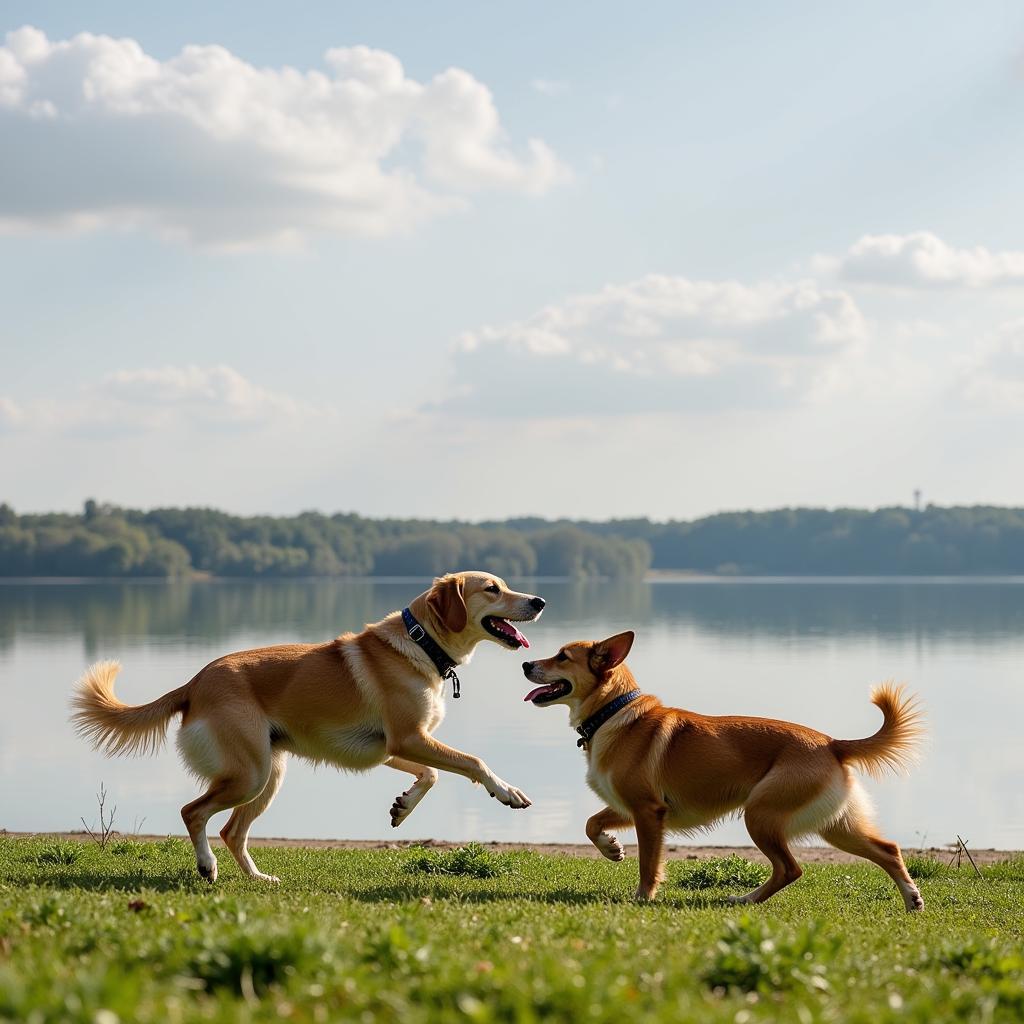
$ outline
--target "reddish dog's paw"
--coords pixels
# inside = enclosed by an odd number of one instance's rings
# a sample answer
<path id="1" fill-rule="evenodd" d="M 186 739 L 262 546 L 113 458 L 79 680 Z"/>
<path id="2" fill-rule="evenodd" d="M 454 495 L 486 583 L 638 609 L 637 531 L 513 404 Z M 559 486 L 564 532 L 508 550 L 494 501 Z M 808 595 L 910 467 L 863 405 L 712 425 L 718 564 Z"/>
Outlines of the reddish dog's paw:
<path id="1" fill-rule="evenodd" d="M 624 850 L 620 842 L 615 836 L 602 832 L 599 835 L 595 844 L 603 856 L 612 861 L 617 862 L 623 860 L 625 856 Z"/>

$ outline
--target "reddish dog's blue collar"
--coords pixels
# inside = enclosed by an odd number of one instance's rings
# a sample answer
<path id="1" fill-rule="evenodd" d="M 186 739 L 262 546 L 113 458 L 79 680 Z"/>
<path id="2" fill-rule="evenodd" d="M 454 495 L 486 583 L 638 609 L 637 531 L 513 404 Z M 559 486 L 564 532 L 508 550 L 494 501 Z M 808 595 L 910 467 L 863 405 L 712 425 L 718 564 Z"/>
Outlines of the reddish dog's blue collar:
<path id="1" fill-rule="evenodd" d="M 635 689 L 621 695 L 602 707 L 594 714 L 587 718 L 576 730 L 581 737 L 577 742 L 578 747 L 586 749 L 597 730 L 620 710 L 642 695 L 642 690 Z"/>
<path id="2" fill-rule="evenodd" d="M 456 662 L 442 649 L 415 618 L 407 606 L 401 613 L 408 637 L 421 648 L 429 656 L 442 679 L 451 679 L 453 690 L 453 698 L 458 699 L 460 695 L 461 684 L 458 676 L 455 671 Z"/>

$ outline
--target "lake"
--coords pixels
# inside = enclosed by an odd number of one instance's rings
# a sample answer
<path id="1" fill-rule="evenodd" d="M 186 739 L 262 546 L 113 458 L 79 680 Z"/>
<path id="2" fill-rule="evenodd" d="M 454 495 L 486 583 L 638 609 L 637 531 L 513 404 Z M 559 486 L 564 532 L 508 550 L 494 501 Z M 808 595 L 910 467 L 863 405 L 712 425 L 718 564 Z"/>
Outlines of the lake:
<path id="1" fill-rule="evenodd" d="M 611 583 L 512 582 L 549 600 L 543 619 L 528 628 L 532 657 L 547 657 L 568 639 L 597 638 L 631 627 L 638 635 L 629 662 L 641 686 L 669 703 L 710 714 L 752 714 L 795 720 L 844 739 L 869 735 L 882 718 L 867 699 L 871 684 L 889 678 L 907 682 L 925 700 L 930 736 L 920 765 L 907 777 L 864 782 L 876 802 L 883 833 L 906 845 L 946 843 L 958 833 L 976 847 L 1024 848 L 1024 693 L 1024 581 L 1017 579 L 923 580 L 756 580 Z M 154 759 L 106 759 L 77 739 L 68 723 L 67 699 L 75 679 L 96 658 L 118 658 L 124 663 L 117 694 L 128 703 L 143 703 L 184 682 L 207 662 L 229 651 L 281 642 L 321 641 L 380 618 L 425 588 L 425 581 L 317 581 L 173 583 L 61 582 L 0 584 L 0 685 L 5 713 L 0 719 L 0 829 L 40 831 L 74 829 L 96 818 L 95 792 L 105 782 L 122 830 L 182 833 L 179 807 L 198 792 L 178 764 L 173 741 Z M 522 657 L 485 643 L 462 672 L 462 699 L 450 700 L 438 738 L 483 758 L 497 774 L 528 792 L 535 805 L 524 811 L 508 811 L 460 777 L 446 775 L 399 830 L 390 829 L 388 809 L 409 778 L 385 767 L 360 776 L 325 768 L 315 770 L 292 758 L 282 792 L 253 830 L 263 836 L 585 842 L 584 821 L 600 804 L 585 786 L 583 761 L 563 707 L 542 709 L 523 703 Z M 743 824 L 732 820 L 714 830 L 710 842 L 746 842 Z"/>

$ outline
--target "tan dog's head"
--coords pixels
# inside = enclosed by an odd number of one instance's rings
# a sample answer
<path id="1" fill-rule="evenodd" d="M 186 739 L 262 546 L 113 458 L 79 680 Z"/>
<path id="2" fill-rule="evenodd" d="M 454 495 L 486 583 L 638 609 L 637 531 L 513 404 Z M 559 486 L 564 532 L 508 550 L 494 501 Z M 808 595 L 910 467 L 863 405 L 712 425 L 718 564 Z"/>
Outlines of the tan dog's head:
<path id="1" fill-rule="evenodd" d="M 539 685 L 528 693 L 524 699 L 538 706 L 565 704 L 569 706 L 572 718 L 577 718 L 584 709 L 588 713 L 595 707 L 614 697 L 624 687 L 631 687 L 633 680 L 627 669 L 620 673 L 614 671 L 623 663 L 631 648 L 635 634 L 631 631 L 627 631 L 600 641 L 576 641 L 563 646 L 556 655 L 547 659 L 523 663 L 523 671 L 528 680 Z"/>
<path id="2" fill-rule="evenodd" d="M 492 574 L 472 571 L 449 574 L 435 580 L 431 589 L 417 599 L 416 604 L 421 603 L 433 632 L 446 651 L 454 657 L 466 657 L 481 640 L 491 640 L 510 650 L 529 647 L 529 642 L 513 623 L 533 621 L 539 617 L 545 605 L 545 600 L 537 596 L 512 591 L 502 579 Z"/>

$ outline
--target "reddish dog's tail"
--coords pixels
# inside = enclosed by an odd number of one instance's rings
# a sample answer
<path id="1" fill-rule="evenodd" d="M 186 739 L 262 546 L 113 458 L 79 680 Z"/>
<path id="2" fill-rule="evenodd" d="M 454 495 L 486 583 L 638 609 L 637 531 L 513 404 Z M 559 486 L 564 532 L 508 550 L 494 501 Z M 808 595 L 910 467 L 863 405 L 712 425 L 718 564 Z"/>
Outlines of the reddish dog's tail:
<path id="1" fill-rule="evenodd" d="M 117 661 L 102 661 L 91 666 L 76 684 L 76 691 L 71 700 L 73 711 L 71 718 L 78 733 L 107 754 L 149 754 L 158 750 L 164 741 L 168 724 L 173 715 L 187 707 L 187 685 L 172 691 L 145 705 L 133 706 L 122 703 L 114 694 L 114 682 L 121 666 Z"/>
<path id="2" fill-rule="evenodd" d="M 882 712 L 884 720 L 881 728 L 873 736 L 855 740 L 832 740 L 831 747 L 841 763 L 852 762 L 874 776 L 881 775 L 887 769 L 898 772 L 906 769 L 915 760 L 920 742 L 924 735 L 924 713 L 916 697 L 905 695 L 904 688 L 889 681 L 873 688 L 870 699 Z"/>

